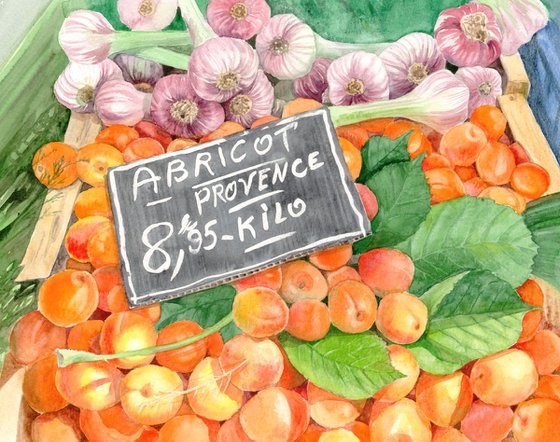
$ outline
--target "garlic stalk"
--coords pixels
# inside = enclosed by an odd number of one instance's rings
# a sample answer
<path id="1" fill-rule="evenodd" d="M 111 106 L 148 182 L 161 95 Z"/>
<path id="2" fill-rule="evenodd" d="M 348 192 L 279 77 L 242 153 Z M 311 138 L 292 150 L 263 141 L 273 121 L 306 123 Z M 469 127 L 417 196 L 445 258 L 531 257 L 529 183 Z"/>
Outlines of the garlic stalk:
<path id="1" fill-rule="evenodd" d="M 144 48 L 135 50 L 127 51 L 127 53 L 145 59 L 178 69 L 183 70 L 188 70 L 189 64 L 190 56 L 185 53 L 179 53 L 169 49 L 160 47 L 154 47 L 152 48 Z"/>
<path id="2" fill-rule="evenodd" d="M 197 47 L 209 39 L 217 36 L 205 19 L 195 0 L 178 0 L 178 4 L 180 9 L 181 15 L 188 29 L 194 47 Z"/>
<path id="3" fill-rule="evenodd" d="M 406 95 L 396 99 L 346 106 L 336 106 L 330 107 L 330 114 L 335 126 L 351 124 L 374 118 L 406 118 L 426 125 L 440 132 L 444 132 L 466 120 L 468 116 L 469 90 L 465 84 L 454 76 L 450 71 L 440 70 L 430 75 L 415 89 Z"/>

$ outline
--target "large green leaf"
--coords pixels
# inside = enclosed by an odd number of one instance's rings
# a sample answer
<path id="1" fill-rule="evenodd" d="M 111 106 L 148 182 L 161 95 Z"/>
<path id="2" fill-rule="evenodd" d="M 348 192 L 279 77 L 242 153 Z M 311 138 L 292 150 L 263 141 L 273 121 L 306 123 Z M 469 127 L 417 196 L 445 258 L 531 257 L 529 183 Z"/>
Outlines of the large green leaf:
<path id="1" fill-rule="evenodd" d="M 223 285 L 179 298 L 176 298 L 162 303 L 161 308 L 161 317 L 155 327 L 158 331 L 168 325 L 180 320 L 190 320 L 196 322 L 203 328 L 207 328 L 215 324 L 231 312 L 236 291 L 231 285 Z M 231 323 L 220 331 L 225 342 L 236 335 L 242 333 L 233 323 Z"/>
<path id="2" fill-rule="evenodd" d="M 430 213 L 414 235 L 395 247 L 411 257 L 415 266 L 415 275 L 410 291 L 416 294 L 422 294 L 434 284 L 456 273 L 471 269 L 489 270 L 515 288 L 521 285 L 530 275 L 537 248 L 521 216 L 508 207 L 499 205 L 488 199 L 469 197 L 463 197 L 432 206 Z"/>
<path id="3" fill-rule="evenodd" d="M 426 217 L 430 209 L 430 191 L 420 164 L 425 156 L 421 156 L 412 161 L 390 164 L 384 167 L 378 172 L 374 174 L 366 181 L 366 185 L 373 191 L 377 198 L 379 209 L 377 216 L 371 222 L 372 234 L 354 244 L 354 253 L 360 254 L 377 247 L 393 246 L 411 236 Z"/>
<path id="4" fill-rule="evenodd" d="M 356 182 L 364 183 L 375 173 L 382 169 L 386 165 L 410 160 L 410 154 L 408 153 L 407 146 L 410 135 L 410 131 L 408 133 L 394 140 L 388 137 L 378 136 L 371 137 L 361 151 L 363 165 L 360 175 Z"/>
<path id="5" fill-rule="evenodd" d="M 369 398 L 385 385 L 404 376 L 392 367 L 385 344 L 378 336 L 368 331 L 360 334 L 346 334 L 332 327 L 327 336 L 321 340 L 313 342 L 302 341 L 286 333 L 280 334 L 280 341 L 294 367 L 315 385 L 331 392 L 350 399 L 362 399 Z"/>
<path id="6" fill-rule="evenodd" d="M 506 282 L 487 271 L 476 270 L 452 276 L 435 285 L 420 298 L 428 306 L 429 320 L 426 331 L 418 341 L 407 346 L 415 355 L 422 369 L 435 374 L 446 374 L 457 370 L 468 362 L 508 348 L 516 342 L 521 332 L 521 325 L 524 314 L 533 308 L 523 302 L 514 289 Z"/>

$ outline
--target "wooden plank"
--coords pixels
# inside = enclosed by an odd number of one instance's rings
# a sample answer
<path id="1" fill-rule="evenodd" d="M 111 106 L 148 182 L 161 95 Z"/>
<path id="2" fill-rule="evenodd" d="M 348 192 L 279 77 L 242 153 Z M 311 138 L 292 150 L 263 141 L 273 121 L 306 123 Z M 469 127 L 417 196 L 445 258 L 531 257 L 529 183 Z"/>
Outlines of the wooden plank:
<path id="1" fill-rule="evenodd" d="M 82 182 L 78 180 L 66 188 L 49 190 L 46 196 L 36 225 L 27 248 L 25 255 L 21 263 L 22 269 L 15 281 L 22 281 L 45 278 L 50 275 L 64 239 L 69 221 L 72 215 L 73 206 L 82 186 Z M 72 113 L 65 136 L 64 142 L 71 145 L 77 149 L 86 144 L 93 142 L 102 126 L 98 118 L 93 114 L 86 114 Z"/>
<path id="2" fill-rule="evenodd" d="M 499 104 L 506 117 L 514 139 L 523 146 L 532 161 L 540 165 L 547 170 L 550 176 L 551 182 L 549 189 L 546 194 L 560 192 L 560 167 L 537 121 L 524 96 L 520 94 L 512 94 L 499 97 Z"/>
<path id="3" fill-rule="evenodd" d="M 506 78 L 506 82 L 503 94 L 520 94 L 527 98 L 530 90 L 530 81 L 523 62 L 518 52 L 516 54 L 509 56 L 501 56 L 500 59 Z"/>

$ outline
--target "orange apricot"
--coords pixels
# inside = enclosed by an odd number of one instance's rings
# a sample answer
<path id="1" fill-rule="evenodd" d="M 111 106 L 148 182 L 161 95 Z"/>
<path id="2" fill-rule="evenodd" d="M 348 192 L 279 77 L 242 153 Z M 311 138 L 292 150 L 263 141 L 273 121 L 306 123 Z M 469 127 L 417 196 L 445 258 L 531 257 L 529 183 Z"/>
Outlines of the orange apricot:
<path id="1" fill-rule="evenodd" d="M 218 432 L 216 442 L 254 442 L 244 431 L 239 420 L 239 414 L 236 414 L 224 422 Z"/>
<path id="2" fill-rule="evenodd" d="M 279 381 L 283 371 L 283 356 L 277 345 L 272 341 L 268 339 L 257 340 L 246 335 L 238 335 L 227 342 L 219 359 L 222 368 L 226 373 L 230 372 L 231 381 L 235 386 L 244 391 L 259 391 L 275 385 Z"/>
<path id="3" fill-rule="evenodd" d="M 119 256 L 115 230 L 113 223 L 107 225 L 103 225 L 100 229 L 96 231 L 87 243 L 87 253 L 88 259 L 95 268 L 111 265 L 119 265 L 120 261 Z"/>
<path id="4" fill-rule="evenodd" d="M 378 202 L 376 197 L 372 190 L 367 186 L 356 182 L 356 187 L 359 193 L 361 201 L 364 207 L 366 214 L 367 218 L 371 221 L 377 214 L 379 210 Z"/>
<path id="5" fill-rule="evenodd" d="M 220 332 L 217 332 L 210 335 L 206 338 L 207 350 L 207 355 L 213 357 L 218 357 L 221 353 L 225 344 Z"/>
<path id="6" fill-rule="evenodd" d="M 273 338 L 273 341 L 276 342 L 282 354 L 283 358 L 283 369 L 282 374 L 276 386 L 291 390 L 300 386 L 307 380 L 302 374 L 297 371 L 289 359 L 285 351 L 282 346 L 277 339 L 278 338 Z"/>
<path id="7" fill-rule="evenodd" d="M 78 173 L 76 164 L 78 157 L 76 150 L 71 146 L 67 144 L 58 142 L 54 142 L 43 145 L 35 154 L 32 163 L 33 172 L 38 180 L 44 185 L 49 188 L 57 189 L 65 187 L 75 182 L 78 177 Z"/>
<path id="8" fill-rule="evenodd" d="M 448 375 L 435 375 L 427 373 L 423 373 L 419 379 L 416 388 L 416 401 L 419 407 L 422 411 L 434 424 L 444 427 L 451 427 L 456 425 L 465 417 L 471 406 L 473 399 L 473 393 L 467 376 L 461 372 L 458 371 Z"/>
<path id="9" fill-rule="evenodd" d="M 120 165 L 124 163 L 123 154 L 117 149 L 109 144 L 99 143 L 93 143 L 82 147 L 78 152 L 77 161 L 77 172 L 80 179 L 84 182 L 94 187 L 99 187 L 104 186 L 107 173 L 109 168 Z"/>
<path id="10" fill-rule="evenodd" d="M 366 129 L 357 124 L 353 124 L 349 125 L 341 126 L 336 128 L 336 132 L 338 137 L 344 138 L 351 142 L 357 149 L 361 150 L 366 143 L 369 139 L 369 134 Z"/>
<path id="11" fill-rule="evenodd" d="M 309 260 L 313 265 L 321 270 L 328 271 L 333 271 L 338 269 L 345 265 L 349 261 L 352 256 L 352 245 L 350 244 L 343 245 L 316 252 L 309 256 Z"/>
<path id="12" fill-rule="evenodd" d="M 328 307 L 332 323 L 336 327 L 340 330 L 347 333 L 361 333 L 371 328 L 376 320 L 377 312 L 377 302 L 373 291 L 366 285 L 361 282 L 355 281 L 343 281 L 330 291 L 328 297 Z"/>
<path id="13" fill-rule="evenodd" d="M 198 442 L 211 442 L 209 429 L 203 419 L 193 415 L 185 415 L 183 416 L 177 416 L 172 418 L 163 425 L 159 433 L 159 442 L 175 442 L 181 440 L 190 440 Z"/>
<path id="14" fill-rule="evenodd" d="M 306 98 L 297 98 L 287 102 L 283 109 L 282 118 L 290 117 L 291 116 L 309 111 L 319 108 L 324 105 L 315 100 Z"/>
<path id="15" fill-rule="evenodd" d="M 316 423 L 326 428 L 338 428 L 351 424 L 359 415 L 366 401 L 352 401 L 322 389 L 309 382 L 307 385 L 307 395 L 309 404 L 310 416 Z"/>
<path id="16" fill-rule="evenodd" d="M 534 396 L 537 397 L 547 398 L 556 400 L 560 402 L 560 375 L 544 375 L 539 378 L 538 386 L 534 393 Z"/>
<path id="17" fill-rule="evenodd" d="M 467 181 L 473 178 L 477 177 L 477 172 L 474 166 L 472 165 L 470 166 L 455 166 L 453 169 L 463 182 Z"/>
<path id="18" fill-rule="evenodd" d="M 433 153 L 426 156 L 422 162 L 422 167 L 423 171 L 440 168 L 453 168 L 452 164 L 447 157 L 437 153 Z"/>
<path id="19" fill-rule="evenodd" d="M 287 324 L 289 311 L 287 305 L 275 291 L 262 287 L 255 287 L 239 292 L 236 296 L 233 303 L 233 316 L 235 324 L 245 333 L 252 337 L 261 338 L 269 337 L 278 334 L 283 331 Z"/>
<path id="20" fill-rule="evenodd" d="M 479 177 L 476 177 L 471 179 L 464 182 L 463 184 L 465 191 L 466 195 L 472 196 L 474 197 L 479 196 L 480 193 L 489 186 Z"/>
<path id="21" fill-rule="evenodd" d="M 543 375 L 552 374 L 560 364 L 560 337 L 550 330 L 542 330 L 536 332 L 535 336 L 529 341 L 517 344 L 516 347 L 526 352 L 533 359 L 539 375 Z"/>
<path id="22" fill-rule="evenodd" d="M 348 140 L 344 138 L 338 137 L 339 142 L 341 147 L 345 162 L 348 169 L 353 180 L 356 180 L 359 176 L 361 171 L 362 165 L 362 159 L 360 151 Z"/>
<path id="23" fill-rule="evenodd" d="M 518 349 L 509 349 L 480 359 L 474 364 L 470 375 L 472 390 L 477 397 L 486 403 L 501 406 L 510 406 L 525 400 L 536 390 L 538 381 L 538 374 L 534 362 L 528 354 Z"/>
<path id="24" fill-rule="evenodd" d="M 40 287 L 38 297 L 38 309 L 46 318 L 54 324 L 63 327 L 70 327 L 87 320 L 97 308 L 98 300 L 98 290 L 92 275 L 87 272 L 71 270 L 66 270 L 55 274 L 48 278 Z"/>
<path id="25" fill-rule="evenodd" d="M 33 442 L 82 442 L 82 435 L 79 424 L 78 411 L 69 408 L 65 408 L 57 412 L 42 414 L 36 417 L 31 424 L 30 435 Z"/>
<path id="26" fill-rule="evenodd" d="M 371 442 L 395 442 L 408 440 L 418 442 L 431 442 L 432 436 L 430 422 L 424 415 L 415 402 L 406 398 L 404 398 L 394 403 L 388 403 L 381 409 L 379 413 L 373 414 L 370 423 L 370 432 Z"/>
<path id="27" fill-rule="evenodd" d="M 393 122 L 395 120 L 392 118 L 379 118 L 373 119 L 363 121 L 356 124 L 363 128 L 367 131 L 369 135 L 382 135 L 387 125 Z"/>
<path id="28" fill-rule="evenodd" d="M 116 266 L 104 266 L 97 269 L 92 273 L 97 285 L 99 293 L 99 303 L 98 307 L 102 310 L 108 312 L 112 312 L 108 304 L 108 299 L 109 293 L 119 286 L 122 286 L 122 278 L 120 269 Z"/>
<path id="29" fill-rule="evenodd" d="M 348 430 L 344 429 L 337 429 L 323 432 L 320 436 L 318 440 L 320 442 L 360 442 L 360 440 L 355 434 Z"/>
<path id="30" fill-rule="evenodd" d="M 344 266 L 339 269 L 331 272 L 325 272 L 325 277 L 327 281 L 329 291 L 337 285 L 342 282 L 348 280 L 361 281 L 360 275 L 357 270 L 352 267 L 348 266 Z"/>
<path id="31" fill-rule="evenodd" d="M 153 324 L 147 319 L 130 311 L 125 312 L 112 313 L 105 321 L 102 328 L 99 340 L 101 351 L 105 354 L 110 354 L 140 349 L 155 346 L 157 342 L 158 336 Z M 113 364 L 121 368 L 129 369 L 148 364 L 153 360 L 154 354 L 150 355 L 120 358 L 111 360 Z"/>
<path id="32" fill-rule="evenodd" d="M 489 140 L 494 141 L 499 139 L 504 133 L 506 128 L 507 122 L 506 118 L 499 108 L 492 105 L 482 105 L 477 108 L 471 113 L 470 120 L 471 122 L 483 130 Z"/>
<path id="33" fill-rule="evenodd" d="M 99 338 L 103 324 L 103 320 L 90 320 L 77 324 L 71 328 L 68 334 L 68 349 L 91 352 L 98 354 L 100 353 Z"/>
<path id="34" fill-rule="evenodd" d="M 177 372 L 189 373 L 193 371 L 197 364 L 206 356 L 207 350 L 206 340 L 202 339 L 190 345 L 178 349 L 161 352 L 156 355 L 156 359 L 159 364 Z M 159 333 L 157 340 L 157 345 L 163 345 L 185 339 L 194 336 L 203 332 L 203 329 L 195 322 L 187 320 L 183 320 L 171 324 L 163 328 Z"/>
<path id="35" fill-rule="evenodd" d="M 560 416 L 560 403 L 551 399 L 541 398 L 537 398 L 519 404 L 515 411 L 513 421 L 513 434 L 517 442 L 557 442 L 560 438 L 560 428 L 558 425 L 558 416 Z"/>
<path id="36" fill-rule="evenodd" d="M 163 154 L 165 150 L 159 141 L 152 138 L 138 138 L 127 145 L 127 146 L 123 154 L 124 161 L 128 163 L 144 159 Z"/>
<path id="37" fill-rule="evenodd" d="M 105 187 L 94 187 L 81 192 L 78 196 L 74 205 L 74 214 L 79 218 L 83 218 L 93 216 L 102 216 L 108 218 L 112 217 L 112 211 L 107 190 Z"/>
<path id="38" fill-rule="evenodd" d="M 84 434 L 87 438 L 89 442 L 105 442 L 109 441 L 130 442 L 136 442 L 143 432 L 143 426 L 129 417 L 125 412 L 120 404 L 114 406 L 100 411 L 84 410 L 80 410 L 80 426 Z"/>
<path id="39" fill-rule="evenodd" d="M 174 140 L 168 145 L 166 152 L 173 152 L 182 150 L 187 149 L 198 144 L 195 140 L 190 139 L 186 138 L 178 138 Z"/>
<path id="40" fill-rule="evenodd" d="M 269 115 L 267 116 L 262 117 L 255 119 L 251 125 L 251 128 L 255 128 L 278 120 L 280 119 L 277 116 Z"/>
<path id="41" fill-rule="evenodd" d="M 229 374 L 224 371 L 218 359 L 210 357 L 207 357 L 198 364 L 190 376 L 188 380 L 187 396 L 188 402 L 192 409 L 197 415 L 208 419 L 220 421 L 230 419 L 241 407 L 243 399 L 243 392 L 229 381 Z"/>
<path id="42" fill-rule="evenodd" d="M 417 124 L 407 120 L 398 120 L 390 123 L 384 128 L 383 136 L 393 139 L 396 139 L 402 136 L 407 132 L 412 131 L 408 140 L 407 149 L 410 155 L 411 159 L 414 159 L 426 151 L 430 155 L 432 152 L 432 146 L 430 141 L 422 132 Z"/>
<path id="43" fill-rule="evenodd" d="M 236 133 L 242 132 L 246 129 L 242 125 L 236 122 L 230 121 L 226 121 L 219 126 L 216 130 L 201 138 L 199 142 L 201 144 L 207 142 L 212 141 L 232 135 Z"/>
<path id="44" fill-rule="evenodd" d="M 103 227 L 107 225 L 111 225 L 111 220 L 102 216 L 89 216 L 80 219 L 70 226 L 66 234 L 65 241 L 65 246 L 70 257 L 80 262 L 88 262 L 89 260 L 87 252 L 88 241 Z"/>
<path id="45" fill-rule="evenodd" d="M 155 303 L 148 306 L 134 309 L 134 313 L 144 317 L 154 324 L 158 322 L 161 317 L 161 307 L 160 303 Z"/>
<path id="46" fill-rule="evenodd" d="M 408 349 L 399 345 L 392 344 L 387 346 L 388 351 L 391 364 L 394 368 L 405 376 L 394 381 L 384 386 L 373 396 L 375 400 L 394 402 L 406 397 L 413 389 L 419 377 L 420 371 L 418 363 L 413 353 Z"/>
<path id="47" fill-rule="evenodd" d="M 408 290 L 412 282 L 414 274 L 414 265 L 411 259 L 405 254 L 397 250 L 385 248 L 380 248 L 366 252 L 359 257 L 358 264 L 358 271 L 360 276 L 364 283 L 372 289 L 376 296 L 382 297 L 389 293 L 402 292 Z"/>
<path id="48" fill-rule="evenodd" d="M 524 163 L 516 166 L 511 176 L 511 185 L 513 189 L 523 196 L 532 199 L 542 196 L 548 189 L 550 185 L 550 177 L 546 169 L 534 163 Z"/>
<path id="49" fill-rule="evenodd" d="M 56 355 L 52 354 L 35 362 L 26 368 L 24 375 L 22 388 L 23 396 L 31 408 L 39 413 L 55 412 L 67 406 L 68 402 L 61 396 L 56 387 L 55 380 L 56 372 L 58 367 Z"/>
<path id="50" fill-rule="evenodd" d="M 142 433 L 139 438 L 134 441 L 136 442 L 160 442 L 159 431 L 156 429 L 152 427 L 145 426 Z"/>
<path id="51" fill-rule="evenodd" d="M 481 191 L 478 197 L 483 198 L 492 199 L 498 204 L 508 206 L 510 207 L 518 213 L 522 213 L 524 209 L 524 206 L 518 197 L 518 194 L 512 190 L 508 188 L 496 186 L 492 186 Z"/>
<path id="52" fill-rule="evenodd" d="M 122 312 L 130 310 L 128 303 L 124 286 L 120 285 L 116 285 L 113 289 L 109 291 L 106 301 L 108 310 L 113 313 Z M 140 309 L 135 309 L 134 312 L 142 316 L 139 312 Z M 145 316 L 148 320 L 147 316 Z"/>
<path id="53" fill-rule="evenodd" d="M 57 389 L 64 399 L 73 405 L 82 409 L 95 410 L 102 410 L 113 406 L 119 402 L 119 387 L 123 375 L 117 368 L 105 361 L 98 361 L 96 362 L 89 362 L 77 363 L 64 367 L 59 367 L 56 373 L 55 381 Z"/>
<path id="54" fill-rule="evenodd" d="M 449 427 L 436 427 L 433 431 L 433 435 L 432 442 L 472 442 L 469 438 L 460 431 L 455 428 Z"/>
<path id="55" fill-rule="evenodd" d="M 471 123 L 467 122 L 460 125 L 456 126 L 445 133 L 440 142 L 440 153 L 448 158 L 454 165 L 463 166 L 468 166 L 473 164 L 482 150 L 487 144 L 487 137 L 482 129 Z"/>
<path id="56" fill-rule="evenodd" d="M 134 129 L 138 132 L 139 136 L 145 138 L 152 138 L 156 140 L 166 149 L 172 141 L 172 137 L 163 129 L 150 121 L 144 120 L 134 125 Z"/>
<path id="57" fill-rule="evenodd" d="M 486 182 L 493 185 L 500 185 L 507 184 L 510 180 L 512 173 L 515 168 L 515 157 L 507 145 L 497 142 L 490 142 L 479 154 L 476 160 L 476 169 L 480 177 Z"/>
<path id="58" fill-rule="evenodd" d="M 242 291 L 249 288 L 256 287 L 264 287 L 276 291 L 280 289 L 282 282 L 282 274 L 281 267 L 273 267 L 265 270 L 235 281 L 231 283 L 236 289 L 238 291 Z"/>
<path id="59" fill-rule="evenodd" d="M 319 340 L 326 336 L 330 328 L 331 323 L 329 309 L 323 302 L 313 299 L 303 299 L 292 304 L 289 310 L 289 319 L 286 327 L 286 331 L 296 338 L 306 341 L 314 341 Z"/>
<path id="60" fill-rule="evenodd" d="M 309 406 L 303 397 L 292 391 L 276 387 L 272 387 L 259 392 L 244 405 L 239 414 L 240 423 L 245 433 L 252 439 L 256 441 L 286 442 L 295 440 L 304 432 L 309 423 Z"/>
<path id="61" fill-rule="evenodd" d="M 358 438 L 359 442 L 370 442 L 370 434 L 369 427 L 365 422 L 356 421 L 344 427 L 353 433 Z"/>
<path id="62" fill-rule="evenodd" d="M 426 179 L 429 185 L 431 197 L 431 204 L 435 204 L 457 198 L 465 195 L 465 191 L 463 183 L 460 178 L 454 170 L 447 168 L 439 168 L 437 169 L 431 169 L 425 172 Z"/>
<path id="63" fill-rule="evenodd" d="M 38 311 L 32 311 L 19 319 L 12 328 L 9 338 L 9 345 L 10 351 L 15 361 L 21 364 L 29 365 L 53 352 L 57 348 L 66 348 L 66 332 L 65 328 L 55 325 L 46 318 Z"/>
<path id="64" fill-rule="evenodd" d="M 298 260 L 282 265 L 282 284 L 279 293 L 286 302 L 293 303 L 301 299 L 313 299 L 322 300 L 327 296 L 328 290 L 328 285 L 325 279 L 319 270 L 311 264 L 302 260 Z"/>
<path id="65" fill-rule="evenodd" d="M 533 310 L 526 313 L 522 322 L 522 329 L 521 334 L 518 340 L 518 343 L 528 341 L 534 337 L 542 321 L 543 315 L 543 310 Z M 521 286 L 516 290 L 524 302 L 532 306 L 542 307 L 544 303 L 544 295 L 538 284 L 533 280 L 529 279 Z"/>
<path id="66" fill-rule="evenodd" d="M 131 142 L 139 138 L 139 133 L 134 129 L 124 125 L 116 124 L 105 128 L 98 134 L 95 140 L 96 143 L 101 143 L 108 144 L 115 147 L 122 153 Z"/>
<path id="67" fill-rule="evenodd" d="M 128 416 L 137 422 L 146 425 L 158 425 L 166 422 L 177 414 L 183 402 L 183 382 L 178 374 L 167 368 L 154 365 L 147 365 L 132 370 L 121 380 L 120 389 L 121 405 Z"/>
<path id="68" fill-rule="evenodd" d="M 518 165 L 522 163 L 529 162 L 530 160 L 525 150 L 519 143 L 515 142 L 515 143 L 509 145 L 510 148 L 513 154 L 514 154 L 516 165 Z"/>
<path id="69" fill-rule="evenodd" d="M 318 442 L 320 437 L 326 430 L 318 425 L 312 422 L 302 434 L 297 438 L 295 442 Z M 369 427 L 368 430 L 369 432 Z"/>
<path id="70" fill-rule="evenodd" d="M 498 406 L 484 403 L 480 399 L 473 402 L 467 414 L 461 421 L 461 430 L 471 441 L 490 442 L 500 442 L 508 435 L 511 430 L 513 421 L 513 412 L 510 407 Z"/>
<path id="71" fill-rule="evenodd" d="M 377 329 L 388 339 L 393 342 L 400 344 L 409 344 L 418 340 L 422 335 L 426 329 L 428 318 L 428 310 L 425 304 L 417 297 L 406 292 L 392 293 L 382 298 L 379 305 L 376 322 Z"/>

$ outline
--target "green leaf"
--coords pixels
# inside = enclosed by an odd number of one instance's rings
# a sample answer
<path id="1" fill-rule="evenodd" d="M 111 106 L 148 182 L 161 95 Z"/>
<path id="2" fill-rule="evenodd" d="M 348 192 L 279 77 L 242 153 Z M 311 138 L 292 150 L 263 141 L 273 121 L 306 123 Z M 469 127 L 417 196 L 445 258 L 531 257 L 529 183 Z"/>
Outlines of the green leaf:
<path id="1" fill-rule="evenodd" d="M 382 169 L 386 165 L 410 160 L 410 154 L 408 153 L 407 146 L 411 131 L 394 140 L 387 137 L 377 136 L 371 137 L 361 151 L 363 166 L 357 182 L 361 183 L 365 183 L 370 176 Z"/>
<path id="2" fill-rule="evenodd" d="M 362 399 L 369 398 L 384 386 L 404 376 L 392 367 L 384 341 L 376 335 L 368 331 L 360 334 L 346 334 L 332 327 L 327 336 L 321 340 L 313 342 L 302 341 L 286 333 L 280 334 L 280 340 L 291 362 L 297 370 L 313 383 L 323 389 L 350 399 Z"/>
<path id="3" fill-rule="evenodd" d="M 393 246 L 406 239 L 415 232 L 430 210 L 430 192 L 421 165 L 424 155 L 412 161 L 390 164 L 371 176 L 365 183 L 376 195 L 380 211 L 371 223 L 373 234 L 359 241 L 354 244 L 354 254 L 360 254 L 375 248 Z"/>
<path id="4" fill-rule="evenodd" d="M 161 306 L 162 313 L 160 319 L 156 325 L 156 329 L 159 331 L 166 326 L 181 320 L 191 320 L 197 322 L 201 327 L 206 328 L 212 326 L 224 317 L 231 312 L 234 298 L 236 294 L 236 290 L 231 285 L 223 285 L 193 294 L 163 302 Z M 220 330 L 225 342 L 242 332 L 232 323 Z"/>
<path id="5" fill-rule="evenodd" d="M 475 270 L 454 275 L 435 285 L 419 298 L 427 305 L 429 320 L 426 331 L 418 341 L 407 346 L 415 355 L 422 369 L 434 374 L 447 374 L 455 371 L 470 361 L 504 350 L 515 344 L 520 335 L 523 316 L 534 307 L 525 304 L 515 290 L 506 282 L 496 277 L 493 273 L 483 270 Z"/>
<path id="6" fill-rule="evenodd" d="M 416 294 L 422 294 L 435 283 L 459 272 L 471 269 L 488 270 L 514 287 L 518 287 L 529 277 L 537 249 L 530 232 L 523 222 L 523 218 L 508 207 L 496 204 L 492 200 L 472 197 L 462 197 L 433 206 L 426 219 L 413 236 L 395 247 L 410 256 L 415 266 L 415 275 L 410 291 Z"/>
<path id="7" fill-rule="evenodd" d="M 560 194 L 556 193 L 533 201 L 528 204 L 526 210 L 523 215 L 527 226 L 531 232 L 533 239 L 538 246 L 538 253 L 535 259 L 532 270 L 532 274 L 543 279 L 556 287 L 560 289 L 560 207 Z"/>

